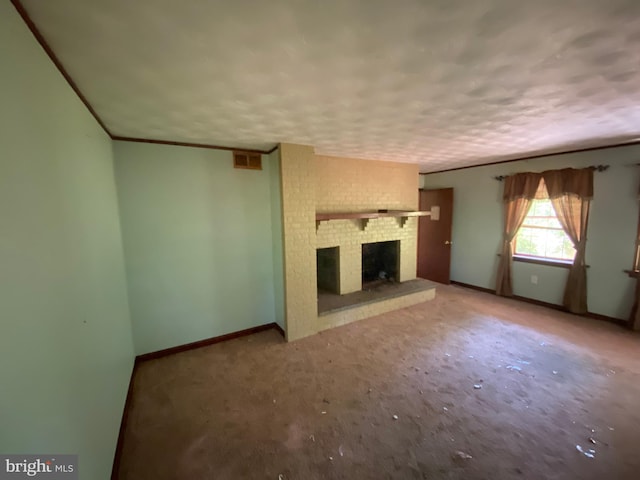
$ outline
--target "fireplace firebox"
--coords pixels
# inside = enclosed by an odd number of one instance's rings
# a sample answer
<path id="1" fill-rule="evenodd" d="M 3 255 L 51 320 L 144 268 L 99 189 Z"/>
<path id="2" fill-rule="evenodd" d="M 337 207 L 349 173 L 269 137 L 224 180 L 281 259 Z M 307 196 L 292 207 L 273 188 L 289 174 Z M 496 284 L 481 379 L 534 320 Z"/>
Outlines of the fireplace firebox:
<path id="1" fill-rule="evenodd" d="M 318 289 L 333 293 L 340 294 L 339 275 L 339 247 L 333 247 L 331 248 L 325 248 L 317 249 L 317 285 Z"/>
<path id="2" fill-rule="evenodd" d="M 375 284 L 390 282 L 397 282 L 399 269 L 399 241 L 388 241 L 384 242 L 379 242 L 362 244 L 362 288 L 364 289 Z"/>

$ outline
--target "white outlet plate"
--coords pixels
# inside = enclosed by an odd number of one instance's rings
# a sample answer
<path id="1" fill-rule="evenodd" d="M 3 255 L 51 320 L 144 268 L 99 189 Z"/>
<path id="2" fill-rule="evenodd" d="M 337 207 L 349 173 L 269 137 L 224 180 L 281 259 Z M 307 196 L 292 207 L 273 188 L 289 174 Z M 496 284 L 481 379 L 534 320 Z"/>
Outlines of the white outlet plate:
<path id="1" fill-rule="evenodd" d="M 538 276 L 536 275 L 531 275 L 531 283 L 535 285 L 539 284 L 538 283 Z"/>

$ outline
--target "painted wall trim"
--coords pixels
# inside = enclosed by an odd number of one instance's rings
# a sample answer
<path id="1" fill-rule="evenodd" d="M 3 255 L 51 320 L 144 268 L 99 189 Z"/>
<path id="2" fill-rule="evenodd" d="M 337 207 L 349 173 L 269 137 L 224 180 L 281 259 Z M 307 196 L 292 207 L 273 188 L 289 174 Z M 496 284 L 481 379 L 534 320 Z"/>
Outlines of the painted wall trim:
<path id="1" fill-rule="evenodd" d="M 274 152 L 279 148 L 280 144 L 279 143 L 277 144 L 272 148 L 268 151 L 267 150 L 267 154 L 270 154 Z"/>
<path id="2" fill-rule="evenodd" d="M 278 148 L 278 143 L 271 150 L 261 150 L 205 144 L 148 139 L 127 137 L 113 135 L 77 85 L 35 24 L 22 4 L 21 0 L 11 0 L 12 4 L 39 44 L 71 88 L 108 136 L 113 140 L 140 142 L 192 147 L 226 150 L 240 150 L 254 153 L 267 154 L 273 152 Z"/>
<path id="3" fill-rule="evenodd" d="M 262 154 L 268 154 L 274 151 L 278 148 L 277 144 L 273 149 L 266 151 L 268 150 L 249 149 L 240 147 L 222 146 L 218 145 L 184 142 L 164 140 L 150 139 L 139 138 L 114 135 L 110 137 L 115 141 L 124 141 L 142 143 L 167 145 L 189 147 L 212 149 L 231 151 L 238 151 Z"/>
<path id="4" fill-rule="evenodd" d="M 569 150 L 552 153 L 539 154 L 516 158 L 492 162 L 453 168 L 423 173 L 418 174 L 424 176 L 473 168 L 495 165 L 521 161 L 531 160 L 555 156 L 594 151 L 605 149 L 616 148 L 625 146 L 640 145 L 640 140 L 632 141 L 627 142 L 610 144 L 606 145 Z"/>
<path id="5" fill-rule="evenodd" d="M 261 325 L 219 336 L 213 337 L 206 339 L 152 352 L 136 356 L 136 362 L 147 361 L 203 347 L 230 340 L 271 329 L 275 329 L 284 334 L 280 326 L 276 322 Z"/>
<path id="6" fill-rule="evenodd" d="M 112 469 L 111 480 L 118 480 L 118 475 L 120 467 L 124 438 L 124 432 L 126 431 L 132 399 L 135 379 L 138 367 L 143 362 L 164 357 L 174 354 L 211 345 L 272 329 L 276 330 L 285 338 L 285 332 L 276 322 L 271 323 L 227 334 L 158 351 L 136 356 L 132 371 L 122 417 L 121 422 Z"/>
<path id="7" fill-rule="evenodd" d="M 123 450 L 124 434 L 128 421 L 130 406 L 132 402 L 132 398 L 135 378 L 138 367 L 140 363 L 136 356 L 132 370 L 128 389 L 123 410 L 116 446 L 111 476 L 111 480 L 118 480 L 118 474 L 120 469 L 122 450 Z"/>
<path id="8" fill-rule="evenodd" d="M 286 335 L 284 329 L 277 323 L 275 322 L 269 325 L 273 326 L 271 327 L 277 330 L 283 337 L 284 338 L 286 338 Z"/>
<path id="9" fill-rule="evenodd" d="M 11 0 L 11 2 L 37 41 L 61 74 L 78 97 L 109 137 L 113 138 L 111 133 L 81 91 L 75 82 L 70 76 L 58 58 L 42 35 L 24 7 L 20 0 Z"/>
<path id="10" fill-rule="evenodd" d="M 40 45 L 72 89 L 105 132 L 114 140 L 139 142 L 215 149 L 228 150 L 239 150 L 256 153 L 269 154 L 276 150 L 279 144 L 268 150 L 247 149 L 214 145 L 138 138 L 115 136 L 111 133 L 64 67 L 35 24 L 22 4 L 21 0 L 11 0 L 11 2 Z M 561 155 L 640 144 L 640 141 L 631 141 L 624 143 L 618 143 L 594 147 L 585 148 L 534 155 L 499 161 L 453 168 L 423 173 L 418 175 L 427 175 L 485 166 L 494 165 L 524 160 L 529 160 L 557 155 Z"/>
<path id="11" fill-rule="evenodd" d="M 511 297 L 502 297 L 505 298 L 509 298 L 523 302 L 540 306 L 564 312 L 569 313 L 563 306 L 521 296 L 515 295 Z M 585 313 L 587 314 L 577 316 L 582 316 L 587 318 L 601 320 L 616 324 L 625 328 L 629 328 L 628 321 L 621 319 L 607 316 L 590 312 Z M 461 282 L 451 280 L 450 284 L 494 295 L 496 295 L 495 290 Z"/>

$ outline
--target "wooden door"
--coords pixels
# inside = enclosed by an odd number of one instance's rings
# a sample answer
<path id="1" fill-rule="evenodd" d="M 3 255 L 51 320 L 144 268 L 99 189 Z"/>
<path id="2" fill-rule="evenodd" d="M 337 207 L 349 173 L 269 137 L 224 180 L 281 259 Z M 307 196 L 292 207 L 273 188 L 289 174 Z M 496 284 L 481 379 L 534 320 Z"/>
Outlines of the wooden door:
<path id="1" fill-rule="evenodd" d="M 428 211 L 434 206 L 440 207 L 439 220 L 433 220 L 429 217 L 419 217 L 418 242 L 418 255 L 417 259 L 418 267 L 417 273 L 419 277 L 446 284 L 450 283 L 451 240 L 453 205 L 453 188 L 431 190 L 420 190 L 420 197 L 419 210 Z"/>

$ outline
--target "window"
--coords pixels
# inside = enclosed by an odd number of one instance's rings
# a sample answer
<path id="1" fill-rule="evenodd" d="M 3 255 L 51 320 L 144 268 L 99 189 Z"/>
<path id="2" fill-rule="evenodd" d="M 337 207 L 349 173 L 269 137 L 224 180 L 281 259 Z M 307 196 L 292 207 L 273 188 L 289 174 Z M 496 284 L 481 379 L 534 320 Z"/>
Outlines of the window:
<path id="1" fill-rule="evenodd" d="M 561 262 L 572 262 L 575 255 L 575 249 L 570 239 L 566 234 L 557 218 L 552 204 L 549 199 L 535 199 L 524 221 L 515 238 L 514 254 L 522 256 Z"/>

